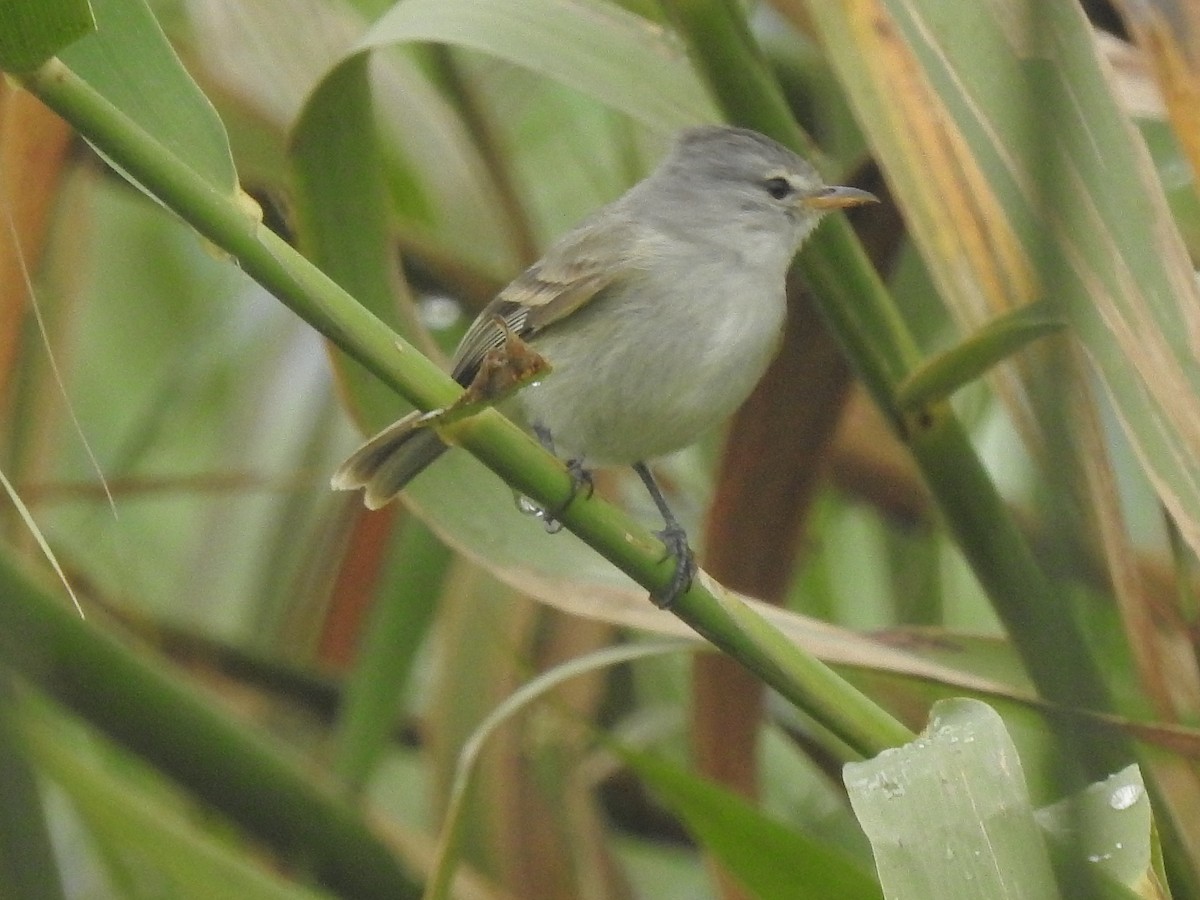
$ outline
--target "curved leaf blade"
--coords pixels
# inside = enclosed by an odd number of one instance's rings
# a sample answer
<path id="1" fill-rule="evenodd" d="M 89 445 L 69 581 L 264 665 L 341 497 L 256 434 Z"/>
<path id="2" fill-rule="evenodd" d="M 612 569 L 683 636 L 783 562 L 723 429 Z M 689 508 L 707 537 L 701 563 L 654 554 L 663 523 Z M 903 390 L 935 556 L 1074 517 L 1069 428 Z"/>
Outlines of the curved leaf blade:
<path id="1" fill-rule="evenodd" d="M 405 0 L 393 6 L 360 41 L 358 50 L 375 49 L 398 43 L 430 41 L 473 49 L 530 69 L 595 98 L 643 122 L 667 130 L 717 119 L 716 110 L 693 74 L 684 51 L 659 26 L 612 5 L 582 0 Z M 652 73 L 654 90 L 647 90 L 647 73 Z"/>
<path id="2" fill-rule="evenodd" d="M 1059 317 L 1048 315 L 1041 305 L 1027 305 L 995 318 L 959 344 L 926 360 L 898 386 L 896 401 L 899 407 L 906 412 L 914 411 L 922 405 L 947 398 L 961 387 L 981 376 L 994 366 L 1018 352 L 1030 342 L 1059 330 L 1067 324 Z"/>
<path id="3" fill-rule="evenodd" d="M 1200 291 L 1144 143 L 1114 97 L 1081 11 L 1074 5 L 993 2 L 981 5 L 933 3 L 928 0 L 859 0 L 844 4 L 820 4 L 812 9 L 839 75 L 906 211 L 906 219 L 939 289 L 961 320 L 973 324 L 1045 293 L 1070 324 L 1107 389 L 1128 438 L 1190 546 L 1200 550 Z"/>

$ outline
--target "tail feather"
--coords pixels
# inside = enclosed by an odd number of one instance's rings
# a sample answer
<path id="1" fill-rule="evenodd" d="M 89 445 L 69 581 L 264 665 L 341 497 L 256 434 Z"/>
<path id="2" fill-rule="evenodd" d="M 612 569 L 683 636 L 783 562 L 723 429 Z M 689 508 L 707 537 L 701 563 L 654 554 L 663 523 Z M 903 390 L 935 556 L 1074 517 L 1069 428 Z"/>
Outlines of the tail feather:
<path id="1" fill-rule="evenodd" d="M 331 487 L 336 490 L 364 489 L 364 504 L 371 509 L 376 509 L 391 501 L 418 474 L 448 449 L 433 429 L 418 426 L 419 413 L 413 413 L 400 419 L 368 440 L 343 463 L 331 478 Z"/>

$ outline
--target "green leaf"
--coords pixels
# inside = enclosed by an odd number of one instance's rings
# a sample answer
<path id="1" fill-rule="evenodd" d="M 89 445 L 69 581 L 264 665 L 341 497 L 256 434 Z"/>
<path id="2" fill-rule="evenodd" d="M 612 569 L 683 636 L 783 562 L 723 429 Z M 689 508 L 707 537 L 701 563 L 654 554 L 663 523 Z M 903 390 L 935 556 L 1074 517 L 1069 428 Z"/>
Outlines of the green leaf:
<path id="1" fill-rule="evenodd" d="M 901 410 L 910 412 L 926 404 L 946 398 L 1034 340 L 1062 329 L 1066 323 L 1062 317 L 1050 314 L 1044 305 L 1036 304 L 1022 307 L 993 319 L 956 346 L 927 360 L 897 387 L 896 402 Z"/>
<path id="2" fill-rule="evenodd" d="M 818 896 L 827 900 L 864 900 L 883 897 L 878 882 L 843 851 L 771 819 L 732 792 L 683 771 L 665 761 L 649 755 L 618 747 L 617 751 L 684 822 L 689 830 L 713 855 L 727 871 L 761 900 L 799 900 Z"/>
<path id="3" fill-rule="evenodd" d="M 148 773 L 126 759 L 108 766 L 77 728 L 72 728 L 39 704 L 27 703 L 23 734 L 40 769 L 65 791 L 119 879 L 142 888 L 132 896 L 168 896 L 177 900 L 316 900 L 332 896 L 288 883 L 262 865 L 254 865 L 248 856 L 202 832 L 182 815 L 179 803 L 171 804 L 169 792 L 152 789 Z"/>
<path id="4" fill-rule="evenodd" d="M 326 90 L 324 82 L 342 80 L 337 70 L 363 52 L 433 42 L 482 53 L 480 60 L 494 67 L 496 59 L 514 64 L 571 95 L 586 97 L 664 133 L 716 118 L 716 111 L 695 78 L 683 49 L 660 27 L 612 5 L 585 0 L 408 1 L 394 5 L 327 73 L 307 104 L 338 103 L 337 91 Z M 389 99 L 379 107 L 389 180 L 400 223 L 419 244 L 428 248 L 431 237 L 446 257 L 494 275 L 512 276 L 522 261 L 511 256 L 510 224 L 498 216 L 494 185 L 457 114 L 413 62 L 416 56 L 394 54 L 380 55 L 381 66 L 372 65 L 376 89 Z M 578 214 L 592 211 L 575 205 L 594 188 L 588 167 L 612 152 L 610 126 L 599 135 L 591 122 L 580 124 L 575 109 L 555 117 L 550 126 L 567 132 L 587 128 L 578 143 L 596 149 L 577 153 L 586 188 L 553 205 L 549 225 L 538 229 L 556 235 Z M 537 141 L 521 136 L 519 114 L 496 130 L 513 132 L 504 138 L 520 145 L 498 163 L 519 174 Z M 535 162 L 524 215 L 531 216 L 546 182 Z M 629 157 L 618 157 L 606 165 L 622 171 L 616 186 L 626 186 Z M 543 107 L 522 90 L 522 113 Z M 305 110 L 303 118 L 329 119 L 328 112 Z M 601 199 L 610 199 L 614 192 L 605 190 Z"/>
<path id="5" fill-rule="evenodd" d="M 397 328 L 396 292 L 405 287 L 393 268 L 393 250 L 388 225 L 389 210 L 372 106 L 367 56 L 353 56 L 323 81 L 305 106 L 289 143 L 294 178 L 297 231 L 301 250 L 335 281 L 382 320 Z M 356 411 L 374 431 L 402 412 L 393 391 L 344 354 L 335 353 L 338 372 Z"/>
<path id="6" fill-rule="evenodd" d="M 0 870 L 3 880 L 0 890 L 0 897 L 15 900 L 63 900 L 64 894 L 47 820 L 47 811 L 39 790 L 39 781 L 22 734 L 18 698 L 9 671 L 0 673 L 0 782 L 3 800 L 0 804 Z"/>
<path id="7" fill-rule="evenodd" d="M 1073 875 L 1075 896 L 1130 897 L 1129 892 L 1110 878 L 1087 856 L 1087 844 L 1051 848 L 1037 819 L 1027 791 L 1021 761 L 1000 716 L 985 704 L 974 700 L 954 699 L 935 703 L 928 727 L 915 741 L 866 761 L 845 766 L 844 778 L 853 808 L 874 849 L 879 875 L 887 896 L 896 900 L 961 900 L 965 898 L 1020 897 L 1035 900 L 1055 900 L 1060 897 L 1058 877 Z"/>
<path id="8" fill-rule="evenodd" d="M 1015 896 L 1039 900 L 1055 900 L 1058 896 L 1052 866 L 1025 787 L 1020 761 L 998 715 L 983 703 L 953 699 L 935 705 L 928 727 L 916 741 L 867 761 L 847 765 L 843 773 L 853 807 L 872 844 L 881 880 L 888 898 L 931 900 Z"/>
<path id="9" fill-rule="evenodd" d="M 95 29 L 95 23 L 87 0 L 11 0 L 0 4 L 0 70 L 17 73 L 33 70 L 67 46 Z"/>
<path id="10" fill-rule="evenodd" d="M 391 848 L 327 781 L 288 752 L 226 715 L 163 669 L 162 663 L 134 653 L 128 645 L 84 622 L 26 576 L 8 553 L 1 553 L 0 566 L 0 655 L 25 679 L 252 832 L 283 855 L 301 860 L 332 889 L 364 897 L 415 897 L 415 883 Z"/>
<path id="11" fill-rule="evenodd" d="M 97 31 L 60 53 L 67 66 L 174 155 L 206 179 L 213 188 L 225 194 L 235 194 L 237 179 L 226 132 L 214 108 L 185 70 L 144 0 L 94 0 Z"/>
<path id="12" fill-rule="evenodd" d="M 360 51 L 406 42 L 431 41 L 474 49 L 532 70 L 578 90 L 656 128 L 668 130 L 715 119 L 718 114 L 695 77 L 681 47 L 659 27 L 612 4 L 580 0 L 402 0 L 381 17 L 357 46 Z"/>
<path id="13" fill-rule="evenodd" d="M 1200 550 L 1200 398 L 1200 367 L 1194 338 L 1200 331 L 1200 290 L 1144 141 L 1113 95 L 1109 77 L 1097 57 L 1092 30 L 1077 3 L 1028 4 L 1019 15 L 1007 4 L 959 4 L 930 0 L 877 0 L 854 5 L 816 4 L 812 12 L 834 65 L 905 214 L 905 219 L 943 298 L 966 326 L 1043 296 L 1066 318 L 1112 398 L 1118 421 L 1192 550 Z M 1052 400 L 1055 384 L 1040 387 Z M 1052 402 L 1043 414 L 1055 420 Z"/>
<path id="14" fill-rule="evenodd" d="M 1150 800 L 1139 769 L 1132 765 L 1101 782 L 1096 783 L 1036 813 L 1039 822 L 1061 848 L 1085 858 L 1113 880 L 1144 896 L 1164 896 L 1160 893 L 1141 893 L 1141 888 L 1150 883 L 1165 883 L 1153 866 L 1156 855 Z"/>

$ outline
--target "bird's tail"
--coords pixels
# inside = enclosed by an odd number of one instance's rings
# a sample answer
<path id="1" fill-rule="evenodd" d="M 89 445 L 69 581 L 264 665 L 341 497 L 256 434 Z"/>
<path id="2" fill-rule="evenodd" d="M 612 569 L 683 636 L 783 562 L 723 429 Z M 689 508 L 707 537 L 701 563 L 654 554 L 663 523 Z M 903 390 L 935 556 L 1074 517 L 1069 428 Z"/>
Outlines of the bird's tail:
<path id="1" fill-rule="evenodd" d="M 420 412 L 414 412 L 398 420 L 371 438 L 353 453 L 332 476 L 331 485 L 334 490 L 364 489 L 364 504 L 370 509 L 377 509 L 389 502 L 418 474 L 448 449 L 435 430 L 418 424 Z"/>

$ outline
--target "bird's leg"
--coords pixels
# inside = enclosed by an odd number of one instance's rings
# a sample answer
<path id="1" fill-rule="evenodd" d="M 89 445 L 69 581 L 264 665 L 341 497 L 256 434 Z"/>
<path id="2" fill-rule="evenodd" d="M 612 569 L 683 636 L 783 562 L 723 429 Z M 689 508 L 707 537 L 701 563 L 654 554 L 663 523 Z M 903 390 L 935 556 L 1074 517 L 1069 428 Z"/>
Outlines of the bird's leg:
<path id="1" fill-rule="evenodd" d="M 585 468 L 580 459 L 573 458 L 565 461 L 565 465 L 571 478 L 572 486 L 567 499 L 553 509 L 540 511 L 547 532 L 556 533 L 561 530 L 562 525 L 558 517 L 574 500 L 582 490 L 586 490 L 586 496 L 590 497 L 595 489 L 591 472 Z M 546 451 L 557 457 L 552 435 L 545 426 L 535 425 L 532 429 L 539 442 Z"/>
<path id="2" fill-rule="evenodd" d="M 648 467 L 642 462 L 633 464 L 633 468 L 643 482 L 664 520 L 665 528 L 656 533 L 668 550 L 668 555 L 675 558 L 676 565 L 672 580 L 664 591 L 650 595 L 651 599 L 658 607 L 666 609 L 690 587 L 697 568 L 694 556 L 684 529 L 674 516 Z"/>

